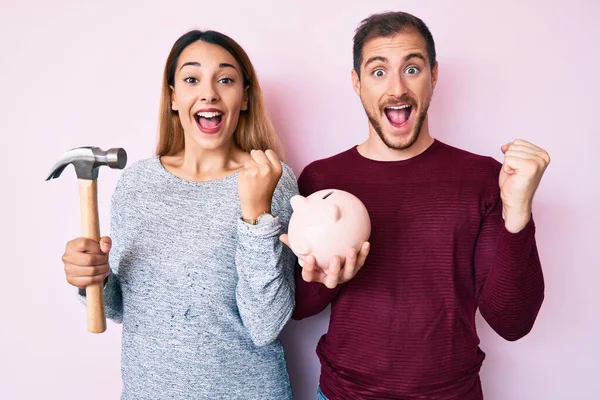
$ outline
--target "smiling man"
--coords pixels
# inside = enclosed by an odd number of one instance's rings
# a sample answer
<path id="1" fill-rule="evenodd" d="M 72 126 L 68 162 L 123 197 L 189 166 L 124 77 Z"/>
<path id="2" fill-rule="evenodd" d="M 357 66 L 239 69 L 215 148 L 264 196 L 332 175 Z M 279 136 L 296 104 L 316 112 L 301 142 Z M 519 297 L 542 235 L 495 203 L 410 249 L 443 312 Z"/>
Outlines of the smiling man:
<path id="1" fill-rule="evenodd" d="M 396 12 L 374 15 L 362 21 L 354 36 L 352 82 L 368 117 L 369 131 L 366 141 L 330 158 L 316 161 L 305 168 L 299 179 L 300 193 L 306 196 L 319 190 L 335 188 L 353 193 L 364 202 L 371 216 L 372 228 L 370 243 L 365 243 L 358 254 L 351 248 L 344 260 L 333 258 L 326 273 L 315 265 L 312 257 L 307 258 L 297 274 L 296 307 L 293 318 L 300 319 L 320 313 L 331 303 L 331 317 L 328 331 L 318 343 L 317 351 L 321 364 L 319 399 L 445 399 L 478 400 L 484 398 L 478 373 L 486 354 L 480 349 L 474 317 L 478 308 L 489 325 L 506 340 L 514 341 L 529 333 L 543 301 L 544 281 L 536 246 L 532 207 L 533 197 L 550 159 L 546 151 L 524 140 L 515 140 L 501 146 L 504 157 L 503 163 L 453 147 L 433 138 L 429 130 L 427 114 L 438 76 L 434 39 L 421 19 L 406 13 Z"/>

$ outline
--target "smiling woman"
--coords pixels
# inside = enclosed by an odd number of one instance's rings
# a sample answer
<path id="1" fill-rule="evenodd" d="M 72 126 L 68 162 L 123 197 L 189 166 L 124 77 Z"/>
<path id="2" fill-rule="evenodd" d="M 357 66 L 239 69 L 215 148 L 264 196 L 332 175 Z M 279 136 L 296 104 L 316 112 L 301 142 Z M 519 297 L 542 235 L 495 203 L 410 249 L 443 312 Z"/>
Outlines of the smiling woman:
<path id="1" fill-rule="evenodd" d="M 261 88 L 254 68 L 246 52 L 231 38 L 214 31 L 191 31 L 179 39 L 173 47 L 166 62 L 162 86 L 160 137 L 157 150 L 158 155 L 173 155 L 183 149 L 185 126 L 195 118 L 199 128 L 205 123 L 209 134 L 218 125 L 222 136 L 230 136 L 233 132 L 235 144 L 241 149 L 248 152 L 254 149 L 266 150 L 271 148 L 283 157 L 282 150 L 278 138 L 265 110 Z M 180 107 L 191 106 L 185 102 L 190 101 L 200 91 L 200 96 L 210 96 L 210 100 L 203 99 L 210 103 L 222 98 L 222 105 L 233 107 L 228 114 L 217 107 L 203 107 L 197 110 L 187 110 L 188 114 L 181 117 L 181 112 L 175 112 Z M 207 121 L 213 115 L 218 121 Z M 212 115 L 199 115 L 206 112 L 216 113 Z"/>
<path id="2" fill-rule="evenodd" d="M 190 31 L 177 40 L 168 56 L 163 77 L 160 127 L 156 156 L 133 164 L 124 171 L 113 196 L 111 211 L 111 238 L 102 238 L 99 243 L 81 237 L 70 241 L 63 257 L 67 280 L 79 289 L 80 299 L 85 302 L 84 286 L 103 280 L 107 317 L 123 324 L 122 362 L 123 398 L 197 399 L 203 398 L 254 399 L 291 399 L 291 391 L 283 349 L 278 337 L 294 308 L 294 254 L 278 240 L 281 233 L 286 232 L 291 213 L 290 198 L 298 193 L 295 177 L 290 167 L 279 160 L 277 136 L 266 114 L 256 73 L 246 53 L 233 39 L 215 31 Z"/>

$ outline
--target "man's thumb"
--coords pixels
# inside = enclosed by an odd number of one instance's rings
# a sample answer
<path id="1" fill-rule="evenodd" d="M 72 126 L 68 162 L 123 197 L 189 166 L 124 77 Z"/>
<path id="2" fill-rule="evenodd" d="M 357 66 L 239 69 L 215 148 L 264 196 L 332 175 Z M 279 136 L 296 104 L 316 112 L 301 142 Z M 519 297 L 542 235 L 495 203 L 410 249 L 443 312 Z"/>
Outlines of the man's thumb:
<path id="1" fill-rule="evenodd" d="M 99 242 L 102 252 L 107 253 L 109 252 L 112 246 L 112 241 L 110 237 L 106 236 L 104 237 L 102 237 Z"/>

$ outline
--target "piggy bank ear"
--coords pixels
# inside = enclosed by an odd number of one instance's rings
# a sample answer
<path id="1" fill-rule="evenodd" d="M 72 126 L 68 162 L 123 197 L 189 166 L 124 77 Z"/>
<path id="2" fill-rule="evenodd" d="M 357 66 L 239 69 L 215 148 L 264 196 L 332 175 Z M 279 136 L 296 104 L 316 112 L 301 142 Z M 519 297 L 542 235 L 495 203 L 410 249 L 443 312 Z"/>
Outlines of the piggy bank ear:
<path id="1" fill-rule="evenodd" d="M 290 203 L 293 211 L 294 210 L 295 211 L 303 207 L 307 202 L 306 198 L 300 195 L 295 195 L 290 199 Z"/>
<path id="2" fill-rule="evenodd" d="M 339 220 L 341 214 L 340 211 L 339 207 L 333 204 L 328 204 L 325 210 L 325 214 L 327 218 L 330 222 L 335 222 Z"/>

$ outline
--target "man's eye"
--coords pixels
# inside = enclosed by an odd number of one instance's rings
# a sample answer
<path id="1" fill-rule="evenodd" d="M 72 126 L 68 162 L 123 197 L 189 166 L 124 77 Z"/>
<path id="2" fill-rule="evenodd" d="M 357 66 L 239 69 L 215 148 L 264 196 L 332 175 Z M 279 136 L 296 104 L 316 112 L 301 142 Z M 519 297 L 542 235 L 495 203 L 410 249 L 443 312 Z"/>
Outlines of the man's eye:
<path id="1" fill-rule="evenodd" d="M 406 73 L 410 75 L 415 74 L 416 74 L 420 71 L 419 68 L 415 67 L 410 67 L 406 69 Z"/>
<path id="2" fill-rule="evenodd" d="M 385 75 L 385 71 L 381 69 L 378 69 L 374 71 L 373 74 L 376 77 L 383 77 Z"/>

